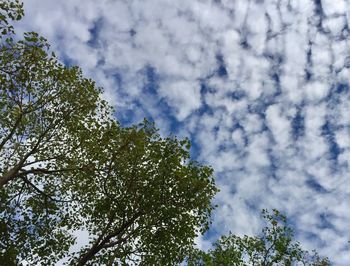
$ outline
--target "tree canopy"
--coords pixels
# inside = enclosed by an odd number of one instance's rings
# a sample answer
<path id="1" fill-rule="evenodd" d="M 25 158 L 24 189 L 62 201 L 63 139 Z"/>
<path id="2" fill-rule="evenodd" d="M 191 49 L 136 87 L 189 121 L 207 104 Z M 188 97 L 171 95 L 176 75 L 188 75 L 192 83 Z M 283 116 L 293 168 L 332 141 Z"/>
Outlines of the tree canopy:
<path id="1" fill-rule="evenodd" d="M 94 177 L 86 183 L 79 183 L 74 185 L 74 190 L 84 192 L 79 200 L 81 208 L 80 213 L 84 221 L 84 225 L 93 237 L 90 244 L 77 255 L 76 260 L 78 265 L 83 265 L 85 261 L 92 259 L 100 264 L 129 263 L 152 265 L 171 265 L 181 262 L 192 246 L 194 238 L 200 233 L 207 229 L 211 210 L 210 201 L 216 190 L 212 177 L 212 169 L 206 166 L 201 166 L 195 162 L 187 162 L 189 158 L 188 147 L 188 140 L 178 140 L 174 137 L 162 139 L 157 132 L 152 124 L 145 122 L 140 128 L 136 127 L 125 129 L 114 126 L 105 131 L 99 154 L 104 154 L 95 163 L 94 167 L 81 172 L 81 174 Z"/>
<path id="2" fill-rule="evenodd" d="M 245 236 L 241 237 L 231 233 L 227 236 L 223 236 L 213 244 L 213 248 L 206 252 L 200 250 L 194 249 L 187 259 L 188 266 L 214 266 L 218 265 L 237 266 L 249 266 L 253 265 L 266 266 L 275 266 L 279 265 L 290 266 L 294 265 L 315 266 L 326 266 L 330 265 L 328 258 L 321 258 L 316 251 L 309 252 L 302 249 L 299 242 L 294 241 L 293 230 L 288 226 L 286 217 L 277 210 L 273 210 L 272 214 L 265 210 L 262 211 L 263 217 L 268 224 L 262 231 L 261 235 L 257 236 Z"/>
<path id="3" fill-rule="evenodd" d="M 211 201 L 218 190 L 215 185 L 212 168 L 192 160 L 189 153 L 190 143 L 188 139 L 179 139 L 174 136 L 161 137 L 154 124 L 146 120 L 137 126 L 123 127 L 115 120 L 113 108 L 102 98 L 103 90 L 97 86 L 93 80 L 85 77 L 79 67 L 68 67 L 61 63 L 52 51 L 46 39 L 34 32 L 26 32 L 22 38 L 16 35 L 12 22 L 21 19 L 24 15 L 23 4 L 18 1 L 0 0 L 0 262 L 5 265 L 18 265 L 22 263 L 52 265 L 64 258 L 68 265 L 178 265 L 187 258 L 190 265 L 283 265 L 300 260 L 306 253 L 300 249 L 299 244 L 293 244 L 290 229 L 284 225 L 284 218 L 277 213 L 265 216 L 272 225 L 263 231 L 263 237 L 238 237 L 231 234 L 220 239 L 209 253 L 193 249 L 194 239 L 208 229 L 213 208 Z M 75 241 L 75 232 L 88 232 L 90 241 L 74 253 L 69 251 Z M 308 264 L 313 265 L 326 265 L 327 261 L 319 259 L 313 259 L 326 264 Z"/>

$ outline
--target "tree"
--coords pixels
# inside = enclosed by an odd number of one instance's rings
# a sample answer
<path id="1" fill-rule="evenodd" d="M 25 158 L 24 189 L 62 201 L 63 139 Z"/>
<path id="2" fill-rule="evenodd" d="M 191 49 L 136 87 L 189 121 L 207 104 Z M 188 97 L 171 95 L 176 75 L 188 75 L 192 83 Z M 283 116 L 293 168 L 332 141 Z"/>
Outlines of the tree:
<path id="1" fill-rule="evenodd" d="M 84 226 L 89 232 L 91 236 L 90 244 L 85 247 L 72 259 L 71 263 L 75 265 L 83 265 L 94 262 L 100 265 L 124 265 L 128 264 L 147 265 L 173 265 L 182 261 L 186 253 L 191 249 L 195 237 L 208 228 L 209 217 L 212 209 L 210 202 L 217 190 L 212 177 L 212 169 L 189 160 L 189 140 L 179 140 L 175 137 L 161 138 L 153 124 L 145 121 L 142 125 L 129 128 L 122 128 L 114 124 L 104 131 L 101 141 L 98 162 L 91 158 L 91 167 L 79 173 L 92 178 L 86 183 L 77 183 L 73 184 L 75 191 L 84 192 L 79 197 L 80 214 L 84 222 Z"/>
<path id="2" fill-rule="evenodd" d="M 314 250 L 312 253 L 302 250 L 298 242 L 293 241 L 293 231 L 287 224 L 286 217 L 276 210 L 271 214 L 263 209 L 263 218 L 267 221 L 268 225 L 262 231 L 262 235 L 254 237 L 247 236 L 241 237 L 234 235 L 231 233 L 227 236 L 222 236 L 218 241 L 214 243 L 214 248 L 206 252 L 200 250 L 194 249 L 191 254 L 187 259 L 189 266 L 195 266 L 203 265 L 207 266 L 226 265 L 238 266 L 259 265 L 259 266 L 290 265 L 327 266 L 331 264 L 327 258 L 321 258 Z"/>
<path id="3" fill-rule="evenodd" d="M 20 2 L 0 1 L 0 208 L 0 261 L 10 265 L 16 265 L 22 261 L 26 261 L 33 265 L 40 264 L 50 265 L 67 255 L 70 247 L 74 243 L 73 230 L 87 230 L 91 237 L 91 243 L 69 259 L 70 263 L 81 265 L 92 263 L 128 263 L 151 264 L 157 262 L 168 264 L 179 262 L 190 248 L 196 235 L 207 229 L 212 206 L 210 202 L 216 191 L 210 167 L 200 165 L 189 158 L 189 140 L 179 140 L 174 137 L 160 138 L 154 125 L 146 121 L 141 125 L 128 128 L 121 127 L 112 115 L 113 111 L 101 97 L 102 89 L 96 87 L 92 80 L 85 78 L 78 67 L 67 67 L 61 64 L 51 51 L 46 40 L 34 32 L 25 33 L 23 40 L 19 41 L 9 20 L 19 20 L 23 15 L 23 6 Z"/>
<path id="4" fill-rule="evenodd" d="M 35 33 L 26 33 L 23 40 L 14 41 L 14 30 L 9 21 L 20 19 L 23 14 L 22 4 L 18 2 L 1 1 L 0 6 L 1 13 L 0 20 L 1 29 L 0 66 L 0 159 L 0 183 L 1 215 L 0 226 L 1 234 L 0 239 L 1 261 L 5 261 L 7 265 L 15 264 L 18 257 L 25 257 L 35 263 L 39 258 L 34 254 L 40 254 L 41 260 L 45 262 L 44 258 L 50 254 L 57 254 L 58 259 L 67 250 L 71 241 L 63 226 L 61 212 L 55 212 L 61 207 L 58 200 L 53 196 L 59 189 L 52 191 L 57 179 L 57 172 L 64 172 L 65 166 L 65 155 L 69 150 L 65 132 L 73 129 L 79 115 L 84 116 L 94 111 L 92 104 L 83 100 L 96 100 L 99 92 L 93 88 L 91 82 L 83 78 L 78 69 L 68 69 L 58 63 L 54 56 L 48 55 L 48 45 L 45 39 L 40 37 Z"/>
<path id="5" fill-rule="evenodd" d="M 0 65 L 0 181 L 1 216 L 0 227 L 1 232 L 0 243 L 2 258 L 6 258 L 14 262 L 14 257 L 21 257 L 34 262 L 39 260 L 44 262 L 50 255 L 59 258 L 67 251 L 72 240 L 66 229 L 65 219 L 68 214 L 67 204 L 63 204 L 71 194 L 62 189 L 64 181 L 70 177 L 74 171 L 79 170 L 77 165 L 71 165 L 70 155 L 78 159 L 73 143 L 80 145 L 75 140 L 81 131 L 81 124 L 96 121 L 96 111 L 107 112 L 106 103 L 100 99 L 101 89 L 96 87 L 92 80 L 84 78 L 80 69 L 76 67 L 68 68 L 61 64 L 49 50 L 49 45 L 44 38 L 33 32 L 25 33 L 23 40 L 17 40 L 10 20 L 19 20 L 23 15 L 23 6 L 20 2 L 0 1 L 0 28 L 1 32 Z"/>

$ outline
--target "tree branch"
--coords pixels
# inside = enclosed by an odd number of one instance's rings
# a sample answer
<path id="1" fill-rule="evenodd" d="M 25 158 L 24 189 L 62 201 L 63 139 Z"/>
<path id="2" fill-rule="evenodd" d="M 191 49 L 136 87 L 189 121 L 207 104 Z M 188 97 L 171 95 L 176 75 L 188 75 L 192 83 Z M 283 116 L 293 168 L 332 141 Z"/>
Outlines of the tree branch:
<path id="1" fill-rule="evenodd" d="M 54 170 L 51 170 L 42 168 L 38 168 L 36 169 L 32 169 L 23 171 L 18 173 L 18 176 L 21 177 L 25 176 L 29 174 L 34 174 L 38 173 L 49 174 L 59 173 L 73 171 L 80 170 L 84 170 L 81 168 L 66 168 Z"/>
<path id="2" fill-rule="evenodd" d="M 16 131 L 16 130 L 20 123 L 23 117 L 22 113 L 21 113 L 18 118 L 17 118 L 15 123 L 10 132 L 2 141 L 0 144 L 0 150 L 2 149 L 8 140 L 12 138 Z"/>
<path id="3" fill-rule="evenodd" d="M 17 177 L 20 170 L 23 166 L 26 161 L 30 156 L 36 152 L 41 142 L 45 136 L 51 129 L 51 127 L 48 127 L 38 138 L 33 148 L 16 164 L 13 168 L 3 175 L 0 179 L 0 188 L 4 186 L 9 182 Z"/>
<path id="4" fill-rule="evenodd" d="M 134 223 L 140 216 L 144 214 L 142 211 L 139 211 L 134 214 L 132 218 L 125 222 L 116 230 L 105 237 L 103 239 L 103 234 L 100 235 L 100 236 L 89 250 L 79 258 L 77 266 L 82 266 L 84 265 L 90 260 L 107 245 L 108 247 L 112 247 L 111 243 L 116 243 L 121 240 L 126 241 L 122 239 L 117 240 L 116 242 L 112 242 L 108 243 L 113 237 L 117 237 L 118 236 Z"/>
<path id="5" fill-rule="evenodd" d="M 50 199 L 50 200 L 55 202 L 66 203 L 74 201 L 75 200 L 62 200 L 56 199 L 46 193 L 40 189 L 35 185 L 29 181 L 26 177 L 21 176 L 20 178 L 28 185 L 34 189 L 38 194 L 42 195 L 46 198 Z"/>

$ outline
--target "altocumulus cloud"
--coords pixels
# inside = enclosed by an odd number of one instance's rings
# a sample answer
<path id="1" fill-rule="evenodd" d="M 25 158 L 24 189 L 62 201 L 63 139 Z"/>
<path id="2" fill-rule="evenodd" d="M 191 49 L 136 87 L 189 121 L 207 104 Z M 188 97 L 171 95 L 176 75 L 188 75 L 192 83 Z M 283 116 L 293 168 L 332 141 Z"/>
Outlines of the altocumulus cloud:
<path id="1" fill-rule="evenodd" d="M 27 15 L 20 25 L 21 30 L 35 30 L 47 37 L 59 53 L 60 58 L 67 64 L 78 64 L 105 89 L 105 96 L 117 109 L 117 117 L 126 124 L 136 122 L 146 116 L 155 120 L 164 133 L 173 132 L 182 136 L 190 136 L 194 143 L 194 153 L 198 160 L 212 165 L 216 171 L 217 182 L 221 190 L 216 199 L 220 207 L 215 213 L 211 232 L 198 241 L 204 248 L 219 234 L 231 231 L 240 234 L 256 233 L 261 225 L 257 217 L 261 208 L 277 208 L 287 213 L 298 233 L 298 238 L 306 248 L 316 248 L 322 254 L 332 257 L 334 265 L 350 265 L 349 241 L 350 235 L 350 57 L 350 2 L 345 0 L 176 0 L 116 0 L 112 1 L 72 0 L 24 0 Z"/>

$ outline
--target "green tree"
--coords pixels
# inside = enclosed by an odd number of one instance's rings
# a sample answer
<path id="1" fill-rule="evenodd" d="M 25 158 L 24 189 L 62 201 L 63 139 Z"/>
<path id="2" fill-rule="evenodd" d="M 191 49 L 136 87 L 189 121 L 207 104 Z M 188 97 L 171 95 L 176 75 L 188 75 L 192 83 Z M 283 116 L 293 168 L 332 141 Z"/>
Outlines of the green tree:
<path id="1" fill-rule="evenodd" d="M 210 266 L 248 266 L 252 265 L 267 266 L 281 265 L 286 266 L 290 265 L 326 266 L 330 265 L 328 258 L 321 258 L 315 251 L 311 252 L 305 251 L 301 248 L 300 243 L 293 240 L 293 231 L 287 224 L 286 217 L 276 210 L 271 214 L 263 209 L 263 218 L 267 221 L 267 225 L 262 231 L 262 235 L 253 237 L 249 236 L 240 237 L 231 233 L 227 236 L 222 236 L 219 240 L 214 243 L 214 248 L 206 252 L 200 250 L 194 249 L 191 254 L 187 259 L 189 266 L 197 266 L 201 265 Z"/>
<path id="2" fill-rule="evenodd" d="M 33 32 L 25 33 L 23 39 L 18 40 L 10 21 L 20 19 L 23 15 L 23 6 L 20 2 L 0 1 L 0 185 L 0 262 L 15 266 L 23 260 L 33 265 L 40 264 L 51 265 L 68 254 L 69 247 L 74 243 L 73 230 L 87 230 L 91 238 L 91 243 L 69 258 L 70 264 L 81 265 L 97 262 L 101 264 L 117 263 L 122 264 L 172 264 L 183 260 L 183 255 L 190 249 L 197 234 L 206 230 L 212 208 L 210 201 L 216 192 L 211 168 L 189 160 L 189 140 L 179 140 L 174 137 L 160 138 L 153 124 L 146 121 L 141 125 L 128 128 L 121 127 L 112 116 L 112 109 L 101 98 L 101 89 L 96 87 L 93 81 L 84 77 L 78 67 L 67 67 L 61 64 L 50 50 L 46 39 Z"/>
<path id="3" fill-rule="evenodd" d="M 104 129 L 99 148 L 97 161 L 92 156 L 90 167 L 78 173 L 92 178 L 83 178 L 88 182 L 69 185 L 82 194 L 78 198 L 81 218 L 91 237 L 90 243 L 79 252 L 70 262 L 74 265 L 82 265 L 94 263 L 101 265 L 174 265 L 184 259 L 183 255 L 191 249 L 195 237 L 208 228 L 209 217 L 212 209 L 210 201 L 216 192 L 211 168 L 189 160 L 189 140 L 179 140 L 175 137 L 161 138 L 153 124 L 146 121 L 139 126 L 128 128 L 122 128 L 112 123 L 108 129 Z M 88 153 L 92 155 L 97 153 Z"/>
<path id="4" fill-rule="evenodd" d="M 76 67 L 68 68 L 61 64 L 50 51 L 47 41 L 34 32 L 25 33 L 22 40 L 17 39 L 10 21 L 20 19 L 23 15 L 23 3 L 8 1 L 0 1 L 0 26 L 1 30 L 0 63 L 0 195 L 1 202 L 0 239 L 0 254 L 2 261 L 8 260 L 8 264 L 17 262 L 15 258 L 25 258 L 34 263 L 49 260 L 61 258 L 72 242 L 67 221 L 69 209 L 65 201 L 70 200 L 71 193 L 63 188 L 63 184 L 83 165 L 71 164 L 70 156 L 78 157 L 73 144 L 80 145 L 75 140 L 81 131 L 81 124 L 96 120 L 96 111 L 107 112 L 106 103 L 100 100 L 101 89 L 96 87 L 92 80 L 84 78 L 80 69 Z"/>

